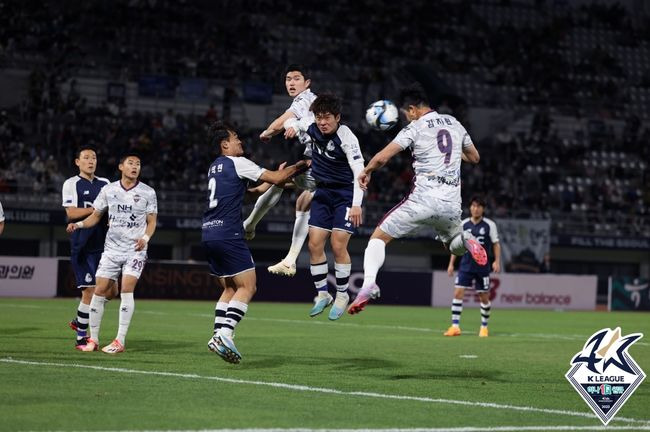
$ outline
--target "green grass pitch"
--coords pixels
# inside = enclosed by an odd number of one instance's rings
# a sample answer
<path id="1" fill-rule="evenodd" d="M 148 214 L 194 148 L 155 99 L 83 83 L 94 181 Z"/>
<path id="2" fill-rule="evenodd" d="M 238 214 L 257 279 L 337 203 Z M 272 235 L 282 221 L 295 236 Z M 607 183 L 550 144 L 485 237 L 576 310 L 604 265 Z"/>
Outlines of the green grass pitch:
<path id="1" fill-rule="evenodd" d="M 478 338 L 479 309 L 465 308 L 462 319 L 463 336 L 451 338 L 442 337 L 451 316 L 448 308 L 402 307 L 372 304 L 358 316 L 345 315 L 337 322 L 328 322 L 326 314 L 309 319 L 307 304 L 252 303 L 246 318 L 237 329 L 235 341 L 244 358 L 239 365 L 227 364 L 205 347 L 212 330 L 214 302 L 138 300 L 124 353 L 113 357 L 100 352 L 84 353 L 73 350 L 74 333 L 66 326 L 76 311 L 76 299 L 29 300 L 0 299 L 0 430 L 52 431 L 57 430 L 196 430 L 238 428 L 374 429 L 385 428 L 461 428 L 481 430 L 515 430 L 519 427 L 547 427 L 559 430 L 581 430 L 602 425 L 565 378 L 571 359 L 597 329 L 621 326 L 623 335 L 640 331 L 646 335 L 629 349 L 632 356 L 645 372 L 650 374 L 650 315 L 639 313 L 575 312 L 493 310 L 489 338 Z M 618 413 L 609 426 L 650 430 L 650 383 L 646 379 Z M 116 334 L 119 300 L 108 303 L 101 331 L 101 346 L 109 343 Z"/>

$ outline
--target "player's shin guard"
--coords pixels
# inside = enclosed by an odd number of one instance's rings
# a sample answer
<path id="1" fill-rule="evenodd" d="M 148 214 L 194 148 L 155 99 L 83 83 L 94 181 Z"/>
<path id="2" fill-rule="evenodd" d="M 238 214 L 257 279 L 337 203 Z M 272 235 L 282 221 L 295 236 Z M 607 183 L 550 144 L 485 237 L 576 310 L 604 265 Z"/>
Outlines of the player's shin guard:
<path id="1" fill-rule="evenodd" d="M 463 308 L 463 299 L 453 299 L 451 309 L 452 325 L 458 327 L 459 325 L 462 312 Z"/>
<path id="2" fill-rule="evenodd" d="M 296 211 L 296 215 L 294 225 L 291 246 L 287 255 L 283 260 L 288 266 L 294 265 L 295 264 L 306 239 L 308 235 L 309 229 L 308 223 L 310 215 L 309 211 L 304 212 L 300 211 Z"/>
<path id="3" fill-rule="evenodd" d="M 228 307 L 228 302 L 222 302 L 218 301 L 215 306 L 214 334 L 216 334 L 223 325 L 225 321 Z"/>
<path id="4" fill-rule="evenodd" d="M 243 224 L 246 231 L 254 230 L 259 221 L 265 216 L 268 211 L 277 204 L 283 191 L 283 189 L 274 185 L 258 198 L 252 211 L 248 218 L 244 222 Z"/>
<path id="5" fill-rule="evenodd" d="M 481 326 L 483 327 L 487 327 L 490 315 L 491 307 L 491 302 L 485 303 L 485 304 L 481 302 L 480 304 L 481 322 Z"/>
<path id="6" fill-rule="evenodd" d="M 125 345 L 125 340 L 135 308 L 134 299 L 133 293 L 121 293 L 121 301 L 119 315 L 119 320 L 118 331 L 116 339 L 122 344 L 120 345 Z"/>
<path id="7" fill-rule="evenodd" d="M 248 308 L 248 304 L 235 300 L 231 300 L 228 305 L 228 307 L 223 325 L 220 329 L 220 334 L 224 335 L 229 338 L 232 338 L 233 331 L 237 325 L 243 318 L 246 313 Z"/>
<path id="8" fill-rule="evenodd" d="M 380 239 L 376 238 L 369 241 L 364 254 L 364 278 L 363 287 L 369 286 L 375 283 L 378 271 L 383 265 L 385 258 L 385 249 L 386 243 Z"/>
<path id="9" fill-rule="evenodd" d="M 90 307 L 89 321 L 90 333 L 90 338 L 96 342 L 99 342 L 100 330 L 101 323 L 103 316 L 104 312 L 104 308 L 106 301 L 105 297 L 94 294 L 91 300 Z"/>
<path id="10" fill-rule="evenodd" d="M 310 265 L 310 270 L 312 277 L 313 282 L 315 287 L 318 292 L 322 291 L 327 292 L 327 281 L 328 265 L 327 261 L 320 263 Z"/>
<path id="11" fill-rule="evenodd" d="M 77 316 L 77 338 L 78 340 L 88 336 L 87 332 L 88 328 L 90 307 L 91 306 L 80 302 L 78 307 Z"/>

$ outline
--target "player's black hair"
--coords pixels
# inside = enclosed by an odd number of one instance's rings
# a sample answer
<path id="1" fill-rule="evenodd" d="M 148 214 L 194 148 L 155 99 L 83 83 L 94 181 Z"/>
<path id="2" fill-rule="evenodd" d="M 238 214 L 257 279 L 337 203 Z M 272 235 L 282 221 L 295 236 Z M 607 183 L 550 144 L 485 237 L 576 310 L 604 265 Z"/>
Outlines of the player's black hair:
<path id="1" fill-rule="evenodd" d="M 139 159 L 142 163 L 142 157 L 137 151 L 129 150 L 121 154 L 119 161 L 119 164 L 123 164 L 125 160 L 129 157 L 135 157 Z"/>
<path id="2" fill-rule="evenodd" d="M 429 101 L 427 95 L 425 91 L 421 85 L 416 82 L 401 89 L 398 99 L 399 108 L 406 109 L 410 106 L 429 106 Z"/>
<path id="3" fill-rule="evenodd" d="M 215 147 L 221 151 L 221 142 L 228 139 L 231 133 L 235 134 L 236 132 L 234 127 L 230 124 L 226 122 L 218 121 L 214 121 L 209 125 L 207 133 L 210 146 Z"/>
<path id="4" fill-rule="evenodd" d="M 300 72 L 303 76 L 305 80 L 311 79 L 311 75 L 310 71 L 307 67 L 302 64 L 295 63 L 293 64 L 289 64 L 285 69 L 284 75 L 283 78 L 290 72 L 294 72 L 295 71 Z"/>
<path id="5" fill-rule="evenodd" d="M 477 203 L 477 204 L 482 206 L 485 207 L 487 206 L 487 203 L 484 197 L 480 195 L 475 195 L 471 197 L 470 201 L 470 205 L 473 203 Z"/>
<path id="6" fill-rule="evenodd" d="M 314 115 L 330 113 L 335 116 L 341 114 L 342 104 L 341 99 L 336 96 L 332 94 L 325 93 L 318 96 L 313 102 L 310 107 L 310 109 L 314 114 Z"/>
<path id="7" fill-rule="evenodd" d="M 82 151 L 86 151 L 86 150 L 95 152 L 95 154 L 97 154 L 97 150 L 94 146 L 87 144 L 86 145 L 82 145 L 77 148 L 75 155 L 75 159 L 79 159 Z"/>

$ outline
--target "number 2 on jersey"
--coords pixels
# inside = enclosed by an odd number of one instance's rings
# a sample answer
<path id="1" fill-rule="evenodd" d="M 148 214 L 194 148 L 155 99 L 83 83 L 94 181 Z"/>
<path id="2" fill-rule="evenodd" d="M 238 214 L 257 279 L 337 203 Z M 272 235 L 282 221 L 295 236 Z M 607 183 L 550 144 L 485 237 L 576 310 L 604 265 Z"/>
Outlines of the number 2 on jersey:
<path id="1" fill-rule="evenodd" d="M 437 144 L 439 149 L 445 156 L 444 163 L 449 164 L 451 157 L 453 145 L 452 144 L 452 139 L 451 135 L 447 129 L 441 129 L 437 135 Z"/>
<path id="2" fill-rule="evenodd" d="M 218 201 L 215 196 L 216 194 L 216 180 L 214 177 L 210 177 L 208 184 L 208 187 L 210 191 L 209 202 L 209 208 L 211 209 L 216 207 L 218 203 Z"/>

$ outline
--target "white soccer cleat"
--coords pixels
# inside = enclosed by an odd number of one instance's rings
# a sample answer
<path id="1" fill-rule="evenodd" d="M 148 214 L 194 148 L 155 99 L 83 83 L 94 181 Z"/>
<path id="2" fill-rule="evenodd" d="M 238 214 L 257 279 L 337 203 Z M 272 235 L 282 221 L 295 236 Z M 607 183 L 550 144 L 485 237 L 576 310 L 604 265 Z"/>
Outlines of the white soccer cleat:
<path id="1" fill-rule="evenodd" d="M 124 346 L 119 340 L 115 339 L 112 343 L 102 348 L 102 352 L 109 354 L 115 354 L 119 353 L 124 352 L 125 349 Z"/>
<path id="2" fill-rule="evenodd" d="M 357 296 L 348 309 L 348 313 L 353 315 L 363 311 L 366 306 L 370 300 L 376 299 L 380 297 L 380 290 L 379 286 L 375 282 L 369 286 L 361 289 L 357 295 Z"/>
<path id="3" fill-rule="evenodd" d="M 288 265 L 283 261 L 280 262 L 267 268 L 268 272 L 273 274 L 291 277 L 295 276 L 296 272 L 296 264 Z"/>

